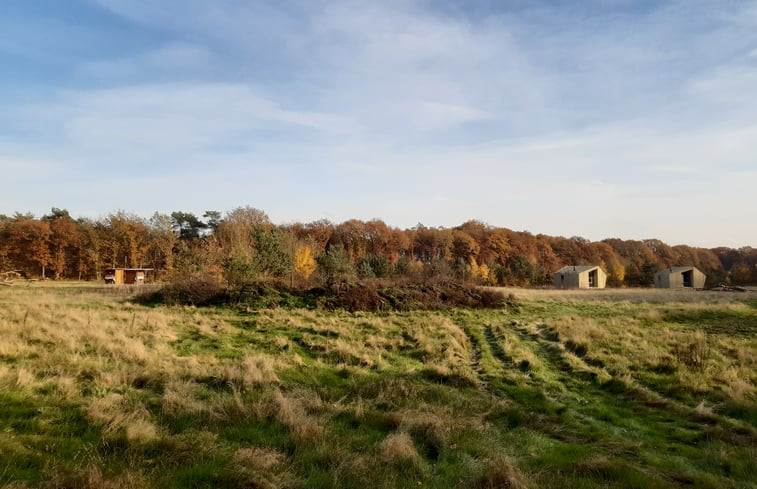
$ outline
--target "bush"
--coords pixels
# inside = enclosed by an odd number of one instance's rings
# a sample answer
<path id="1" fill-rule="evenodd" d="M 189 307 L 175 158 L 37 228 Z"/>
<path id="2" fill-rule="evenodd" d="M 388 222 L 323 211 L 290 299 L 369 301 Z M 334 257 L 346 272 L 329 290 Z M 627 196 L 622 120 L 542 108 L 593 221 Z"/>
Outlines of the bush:
<path id="1" fill-rule="evenodd" d="M 338 245 L 329 246 L 325 252 L 319 255 L 316 259 L 321 274 L 328 285 L 333 284 L 336 279 L 343 275 L 346 275 L 352 272 L 349 258 L 342 247 Z"/>
<path id="2" fill-rule="evenodd" d="M 301 308 L 314 308 L 316 303 L 312 297 L 304 291 L 291 290 L 286 286 L 280 283 L 254 282 L 229 290 L 228 295 L 228 303 L 237 307 L 254 308 L 274 308 L 278 307 Z"/>
<path id="3" fill-rule="evenodd" d="M 228 305 L 246 308 L 269 308 L 273 307 L 343 309 L 351 312 L 362 311 L 374 311 L 444 310 L 458 307 L 485 308 L 517 307 L 517 301 L 513 295 L 507 296 L 498 291 L 480 288 L 453 281 L 445 281 L 430 283 L 383 284 L 379 281 L 350 282 L 344 281 L 334 283 L 323 288 L 301 289 L 292 289 L 281 283 L 259 281 L 225 288 L 213 277 L 195 275 L 178 279 L 155 292 L 137 297 L 137 301 L 144 303 L 158 303 L 202 306 L 211 305 Z"/>
<path id="4" fill-rule="evenodd" d="M 367 260 L 363 259 L 357 264 L 356 268 L 356 272 L 359 278 L 372 278 L 376 276 L 370 264 Z"/>
<path id="5" fill-rule="evenodd" d="M 392 266 L 390 262 L 386 257 L 378 255 L 370 254 L 362 258 L 358 263 L 356 267 L 356 271 L 360 277 L 366 278 L 369 277 L 373 277 L 382 278 L 390 276 L 392 272 Z"/>
<path id="6" fill-rule="evenodd" d="M 320 301 L 319 305 L 327 309 L 344 309 L 351 312 L 358 311 L 379 311 L 387 309 L 388 304 L 386 300 L 379 295 L 377 286 L 372 283 L 359 283 L 355 284 L 347 283 L 340 283 L 331 287 L 327 296 Z"/>
<path id="7" fill-rule="evenodd" d="M 234 285 L 241 285 L 257 278 L 260 272 L 257 262 L 247 255 L 240 253 L 236 253 L 225 258 L 222 263 L 224 273 L 224 277 L 229 284 Z"/>
<path id="8" fill-rule="evenodd" d="M 380 286 L 377 282 L 348 283 L 344 282 L 330 287 L 328 296 L 321 301 L 321 305 L 326 308 L 341 308 L 349 311 L 414 310 L 443 310 L 457 307 L 484 308 L 516 307 L 516 299 L 512 296 L 506 297 L 499 291 L 483 289 L 453 281 L 415 283 Z"/>
<path id="9" fill-rule="evenodd" d="M 204 306 L 228 302 L 228 296 L 226 290 L 215 276 L 203 273 L 196 273 L 176 279 L 158 290 L 138 295 L 135 299 L 139 303 L 152 304 L 160 303 L 164 304 Z"/>

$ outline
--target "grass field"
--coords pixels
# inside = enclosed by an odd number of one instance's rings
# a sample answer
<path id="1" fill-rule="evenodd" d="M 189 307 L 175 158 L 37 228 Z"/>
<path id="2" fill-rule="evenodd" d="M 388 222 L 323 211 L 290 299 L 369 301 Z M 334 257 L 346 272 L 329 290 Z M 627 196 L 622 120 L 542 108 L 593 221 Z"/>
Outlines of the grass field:
<path id="1" fill-rule="evenodd" d="M 494 310 L 370 314 L 280 309 L 241 312 L 226 308 L 148 307 L 129 303 L 129 290 L 92 285 L 36 283 L 0 289 L 0 487 L 109 488 L 299 488 L 561 488 L 650 487 L 757 488 L 757 294 L 627 290 L 580 292 L 516 290 L 519 306 Z"/>

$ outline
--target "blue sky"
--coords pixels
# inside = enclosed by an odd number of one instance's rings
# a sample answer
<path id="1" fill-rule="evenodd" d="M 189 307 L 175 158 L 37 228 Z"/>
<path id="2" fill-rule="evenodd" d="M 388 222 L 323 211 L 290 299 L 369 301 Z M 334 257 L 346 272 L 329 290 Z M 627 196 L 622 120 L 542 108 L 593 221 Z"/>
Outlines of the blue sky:
<path id="1" fill-rule="evenodd" d="M 224 210 L 247 204 L 265 210 L 275 222 L 380 218 L 395 226 L 452 226 L 473 218 L 498 226 L 564 236 L 646 238 L 705 246 L 757 246 L 757 50 L 757 1 L 705 1 L 658 2 L 622 0 L 565 1 L 421 0 L 351 1 L 133 0 L 4 0 L 0 7 L 0 213 L 45 212 L 54 206 L 94 218 L 119 208 L 139 213 Z"/>

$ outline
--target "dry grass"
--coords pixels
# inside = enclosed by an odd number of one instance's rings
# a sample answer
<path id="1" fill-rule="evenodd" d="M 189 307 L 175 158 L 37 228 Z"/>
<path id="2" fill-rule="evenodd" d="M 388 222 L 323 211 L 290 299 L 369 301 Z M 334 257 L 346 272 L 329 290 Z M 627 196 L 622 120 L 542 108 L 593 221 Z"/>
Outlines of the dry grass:
<path id="1" fill-rule="evenodd" d="M 155 440 L 158 436 L 158 429 L 152 421 L 152 417 L 149 411 L 142 402 L 134 398 L 115 393 L 110 393 L 104 397 L 93 401 L 89 404 L 88 415 L 94 424 L 101 427 L 105 436 L 111 438 L 117 438 L 124 437 L 129 443 L 141 443 Z"/>
<path id="2" fill-rule="evenodd" d="M 668 314 L 678 314 L 687 317 L 695 317 L 699 314 L 742 315 L 746 317 L 753 314 L 744 303 L 713 303 L 690 302 L 672 304 L 668 303 L 631 315 L 623 310 L 634 310 L 630 304 L 623 303 L 617 304 L 617 315 L 593 318 L 574 314 L 560 316 L 548 322 L 549 330 L 556 332 L 565 353 L 565 359 L 575 371 L 592 371 L 602 379 L 607 379 L 605 368 L 593 368 L 585 363 L 586 358 L 598 359 L 618 374 L 628 375 L 640 365 L 653 369 L 668 369 L 673 372 L 677 386 L 694 393 L 722 392 L 733 401 L 756 400 L 757 372 L 754 367 L 757 362 L 754 352 L 757 347 L 757 337 L 752 335 L 745 338 L 729 335 L 726 328 L 723 333 L 709 334 L 699 329 L 682 328 L 663 320 Z M 519 342 L 510 340 L 512 344 L 506 345 L 516 361 L 526 360 L 537 373 L 542 368 L 537 354 L 519 347 Z M 535 334 L 539 333 L 539 323 L 530 323 L 523 327 Z M 652 291 L 652 295 L 677 291 Z M 632 291 L 637 297 L 646 297 L 641 292 Z"/>
<path id="3" fill-rule="evenodd" d="M 468 311 L 373 314 L 278 309 L 240 313 L 229 310 L 186 307 L 148 307 L 128 303 L 126 290 L 84 285 L 37 284 L 0 290 L 0 397 L 4 404 L 0 424 L 0 487 L 140 488 L 149 487 L 418 487 L 528 488 L 533 487 L 570 487 L 575 475 L 594 479 L 585 487 L 602 487 L 618 467 L 634 467 L 655 477 L 677 471 L 690 479 L 701 470 L 720 483 L 727 479 L 717 468 L 689 469 L 681 445 L 662 455 L 648 448 L 674 443 L 655 436 L 644 417 L 650 406 L 664 406 L 668 416 L 683 416 L 680 432 L 688 436 L 693 420 L 708 419 L 697 434 L 710 443 L 720 465 L 736 472 L 752 433 L 748 416 L 757 401 L 757 339 L 745 326 L 739 334 L 728 334 L 731 326 L 749 325 L 753 307 L 738 301 L 745 295 L 673 291 L 510 291 L 523 298 L 522 311 Z M 562 444 L 585 454 L 568 470 L 546 468 L 541 457 L 559 458 Z M 613 412 L 623 399 L 640 404 L 641 409 Z M 596 446 L 610 447 L 606 453 L 588 452 L 585 440 L 597 440 Z M 653 461 L 669 456 L 672 461 L 662 468 Z M 738 434 L 721 435 L 736 425 Z"/>
<path id="4" fill-rule="evenodd" d="M 290 462 L 285 454 L 279 451 L 260 447 L 253 447 L 249 448 L 242 448 L 236 451 L 233 457 L 239 472 L 244 476 L 249 487 L 264 489 L 282 489 L 296 486 L 301 482 L 289 469 Z"/>
<path id="5" fill-rule="evenodd" d="M 164 413 L 173 416 L 196 415 L 204 413 L 208 411 L 207 403 L 200 401 L 199 397 L 202 393 L 202 388 L 196 382 L 185 380 L 172 380 L 166 384 L 161 400 L 161 408 Z"/>
<path id="6" fill-rule="evenodd" d="M 150 488 L 155 487 L 148 476 L 138 470 L 128 469 L 117 475 L 113 476 L 108 476 L 100 465 L 92 465 L 85 469 L 74 472 L 62 470 L 52 476 L 51 479 L 44 487 L 54 488 L 81 489 L 119 489 Z"/>
<path id="7" fill-rule="evenodd" d="M 543 289 L 538 289 L 507 287 L 488 287 L 502 292 L 506 295 L 512 294 L 522 299 L 532 300 L 569 301 L 589 302 L 596 301 L 619 302 L 678 303 L 731 304 L 735 301 L 757 297 L 757 288 L 746 293 L 738 292 L 703 291 L 684 289 L 619 288 L 610 288 L 595 290 L 581 290 L 577 289 L 565 290 L 547 288 Z"/>
<path id="8" fill-rule="evenodd" d="M 550 326 L 562 335 L 569 337 L 574 343 L 586 345 L 593 344 L 606 340 L 609 334 L 607 327 L 599 325 L 597 320 L 590 318 L 585 318 L 574 316 L 563 316 L 550 322 Z M 630 321 L 626 318 L 624 322 Z"/>
<path id="9" fill-rule="evenodd" d="M 318 422 L 317 418 L 312 417 L 307 414 L 304 403 L 298 399 L 285 396 L 277 389 L 269 406 L 269 414 L 284 425 L 288 427 L 293 437 L 298 443 L 315 444 L 323 438 L 324 434 L 324 427 Z"/>
<path id="10" fill-rule="evenodd" d="M 497 456 L 486 461 L 484 470 L 482 475 L 471 484 L 470 488 L 483 489 L 528 489 L 532 487 L 530 481 L 520 470 L 512 457 L 506 456 Z"/>
<path id="11" fill-rule="evenodd" d="M 378 446 L 378 452 L 381 459 L 386 463 L 419 468 L 421 464 L 421 458 L 413 443 L 412 437 L 404 432 L 389 434 Z"/>
<path id="12" fill-rule="evenodd" d="M 754 370 L 750 369 L 732 367 L 723 370 L 718 373 L 718 379 L 724 384 L 723 389 L 724 393 L 731 399 L 736 401 L 740 401 L 754 400 L 757 396 L 757 389 L 753 380 Z"/>
<path id="13" fill-rule="evenodd" d="M 236 365 L 226 367 L 223 377 L 227 382 L 233 383 L 242 388 L 251 388 L 279 383 L 279 379 L 275 372 L 276 361 L 272 357 L 265 355 L 258 355 L 250 356 L 246 356 Z"/>

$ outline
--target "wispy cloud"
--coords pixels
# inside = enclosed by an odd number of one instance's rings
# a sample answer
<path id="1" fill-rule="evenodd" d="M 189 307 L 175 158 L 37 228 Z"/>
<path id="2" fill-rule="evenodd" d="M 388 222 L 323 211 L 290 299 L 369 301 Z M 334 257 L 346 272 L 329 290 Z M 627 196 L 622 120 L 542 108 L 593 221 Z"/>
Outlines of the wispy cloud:
<path id="1" fill-rule="evenodd" d="M 157 74 L 168 73 L 175 74 L 179 73 L 183 74 L 207 70 L 212 63 L 213 59 L 212 53 L 205 47 L 187 43 L 173 42 L 147 52 L 115 59 L 108 59 L 97 61 L 86 61 L 76 68 L 76 73 L 83 77 L 104 78 L 122 83 L 129 80 L 153 77 Z"/>
<path id="2" fill-rule="evenodd" d="M 59 131 L 58 137 L 66 149 L 86 148 L 95 152 L 110 151 L 121 155 L 119 159 L 126 160 L 137 155 L 166 155 L 175 152 L 183 153 L 212 148 L 223 154 L 225 145 L 232 149 L 247 138 L 250 143 L 254 142 L 256 131 L 307 129 L 328 133 L 351 132 L 353 125 L 349 119 L 337 115 L 284 109 L 276 103 L 257 93 L 248 85 L 216 83 L 179 83 L 175 84 L 139 85 L 109 89 L 63 93 L 57 103 L 31 107 L 28 111 L 21 111 L 21 117 L 25 116 L 30 120 L 39 120 L 43 114 L 51 127 Z M 166 160 L 165 165 L 171 166 L 172 162 Z"/>
<path id="3" fill-rule="evenodd" d="M 470 218 L 538 232 L 587 236 L 660 237 L 671 242 L 757 244 L 757 230 L 731 224 L 750 221 L 757 208 L 751 200 L 730 207 L 728 220 L 711 202 L 729 200 L 757 182 L 753 169 L 757 146 L 757 100 L 750 95 L 757 83 L 757 1 L 738 2 L 725 9 L 709 1 L 544 3 L 390 1 L 386 2 L 323 1 L 243 2 L 228 0 L 91 0 L 100 12 L 124 24 L 133 37 L 71 63 L 62 86 L 37 81 L 44 93 L 0 100 L 9 121 L 0 120 L 0 167 L 13 190 L 5 194 L 1 213 L 25 206 L 39 212 L 54 204 L 87 211 L 138 206 L 137 211 L 221 208 L 250 203 L 266 209 L 276 220 L 377 217 L 398 225 L 453 225 Z M 141 190 L 140 200 L 124 202 L 108 189 L 121 181 Z M 55 162 L 57 173 L 19 171 L 19 164 L 44 165 Z M 31 199 L 20 190 L 33 185 L 45 189 L 45 199 Z M 62 174 L 73 178 L 60 186 Z"/>

